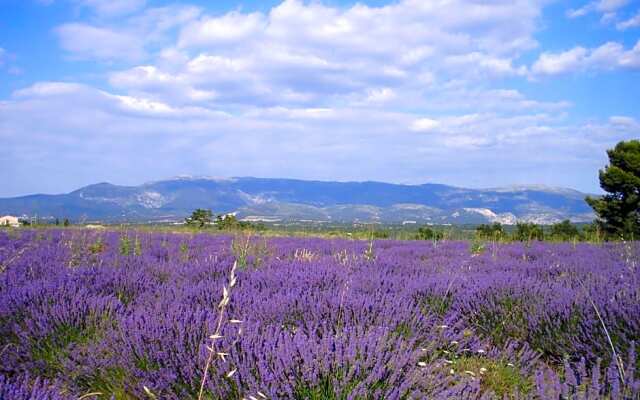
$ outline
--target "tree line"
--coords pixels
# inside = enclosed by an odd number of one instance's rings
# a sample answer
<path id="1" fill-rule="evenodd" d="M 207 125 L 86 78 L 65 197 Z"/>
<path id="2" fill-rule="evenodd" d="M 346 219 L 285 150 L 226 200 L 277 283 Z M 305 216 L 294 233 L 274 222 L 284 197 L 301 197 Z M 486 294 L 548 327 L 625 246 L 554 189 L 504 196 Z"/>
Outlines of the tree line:
<path id="1" fill-rule="evenodd" d="M 484 224 L 477 227 L 475 231 L 477 237 L 488 240 L 513 240 L 520 241 L 543 240 L 638 240 L 640 236 L 640 140 L 631 140 L 619 142 L 614 148 L 607 151 L 609 163 L 605 168 L 599 171 L 599 183 L 605 194 L 597 197 L 588 196 L 585 200 L 592 207 L 597 219 L 591 224 L 587 225 L 581 230 L 568 220 L 557 223 L 546 230 L 539 224 L 523 222 L 517 224 L 513 232 L 508 233 L 500 223 Z M 438 240 L 443 238 L 444 232 L 422 226 L 418 231 L 415 239 Z"/>

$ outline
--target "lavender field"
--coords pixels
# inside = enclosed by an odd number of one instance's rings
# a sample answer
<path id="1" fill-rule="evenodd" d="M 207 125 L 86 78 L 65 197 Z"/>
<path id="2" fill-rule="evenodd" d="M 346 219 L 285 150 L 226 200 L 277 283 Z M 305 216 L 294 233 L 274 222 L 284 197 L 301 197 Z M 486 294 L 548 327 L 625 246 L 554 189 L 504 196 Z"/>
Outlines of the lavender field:
<path id="1" fill-rule="evenodd" d="M 588 244 L 550 243 L 487 244 L 473 253 L 469 242 L 387 241 L 368 242 L 306 238 L 279 238 L 69 230 L 0 231 L 0 399 L 347 399 L 629 399 L 640 398 L 640 365 L 634 345 L 640 338 L 640 248 L 637 243 Z"/>

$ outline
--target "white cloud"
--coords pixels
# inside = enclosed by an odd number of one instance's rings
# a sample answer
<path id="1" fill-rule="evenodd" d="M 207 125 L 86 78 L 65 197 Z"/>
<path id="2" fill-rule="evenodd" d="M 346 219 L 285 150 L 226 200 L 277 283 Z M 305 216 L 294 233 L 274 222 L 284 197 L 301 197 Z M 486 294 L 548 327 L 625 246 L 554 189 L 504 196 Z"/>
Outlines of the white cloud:
<path id="1" fill-rule="evenodd" d="M 410 126 L 410 130 L 418 132 L 430 132 L 434 131 L 439 127 L 440 123 L 436 120 L 428 118 L 421 118 L 412 122 Z"/>
<path id="2" fill-rule="evenodd" d="M 117 94 L 73 82 L 42 82 L 16 92 L 8 100 L 0 102 L 0 135 L 4 144 L 13 150 L 2 161 L 11 163 L 13 178 L 8 182 L 27 182 L 34 169 L 46 169 L 51 182 L 68 177 L 68 168 L 81 164 L 86 166 L 65 183 L 71 188 L 100 179 L 131 184 L 181 173 L 214 173 L 224 176 L 250 175 L 326 179 L 373 179 L 387 181 L 409 180 L 415 182 L 425 181 L 424 171 L 429 171 L 430 179 L 455 184 L 469 184 L 469 177 L 495 183 L 495 169 L 508 171 L 503 179 L 517 181 L 516 171 L 527 171 L 528 180 L 573 186 L 570 182 L 542 180 L 550 162 L 556 169 L 558 160 L 577 159 L 566 168 L 574 168 L 577 173 L 600 162 L 605 150 L 618 140 L 639 136 L 640 129 L 631 117 L 611 117 L 610 121 L 585 126 L 568 124 L 557 112 L 532 112 L 526 107 L 519 112 L 488 111 L 467 113 L 419 114 L 363 106 L 299 107 L 247 107 L 229 114 L 213 106 L 182 105 L 141 96 Z M 527 99 L 516 91 L 504 90 L 486 95 L 516 102 Z M 20 186 L 5 188 L 11 193 Z M 233 153 L 219 150 L 233 147 Z"/>
<path id="3" fill-rule="evenodd" d="M 634 118 L 626 116 L 611 116 L 609 119 L 609 123 L 613 125 L 618 127 L 629 128 L 637 130 L 640 130 L 640 123 Z"/>
<path id="4" fill-rule="evenodd" d="M 596 3 L 596 10 L 603 12 L 614 12 L 624 7 L 632 1 L 630 0 L 601 0 Z"/>
<path id="5" fill-rule="evenodd" d="M 217 96 L 215 91 L 199 90 L 193 87 L 180 76 L 176 76 L 162 72 L 157 67 L 150 66 L 140 66 L 124 72 L 114 73 L 110 78 L 110 83 L 116 87 L 126 87 L 133 93 L 143 93 L 151 91 L 156 92 L 156 98 L 169 98 L 175 103 L 183 103 L 207 101 L 213 99 Z"/>
<path id="6" fill-rule="evenodd" d="M 165 45 L 173 40 L 172 32 L 200 15 L 201 9 L 191 6 L 170 5 L 165 7 L 150 8 L 132 16 L 122 18 L 116 22 L 96 24 L 80 23 L 70 23 L 59 26 L 55 31 L 59 39 L 61 47 L 74 58 L 123 63 L 133 63 L 146 59 L 155 48 Z M 115 2 L 114 7 L 119 3 Z"/>
<path id="7" fill-rule="evenodd" d="M 21 153 L 38 160 L 28 165 L 50 166 L 53 148 L 63 155 L 60 165 L 76 165 L 81 157 L 93 169 L 86 171 L 90 181 L 110 170 L 117 179 L 135 169 L 136 182 L 186 172 L 222 175 L 262 175 L 336 179 L 421 180 L 427 170 L 432 178 L 456 184 L 455 173 L 463 183 L 470 175 L 483 175 L 490 181 L 497 170 L 539 171 L 569 157 L 592 160 L 616 139 L 637 137 L 640 129 L 630 116 L 583 124 L 566 122 L 571 102 L 545 100 L 554 96 L 533 98 L 509 87 L 512 80 L 581 71 L 638 67 L 640 43 L 629 50 L 614 41 L 595 48 L 577 47 L 561 53 L 544 52 L 530 68 L 523 65 L 522 56 L 538 46 L 534 36 L 540 27 L 541 3 L 522 0 L 489 2 L 400 0 L 384 6 L 329 6 L 324 3 L 286 0 L 266 13 L 233 12 L 221 15 L 206 15 L 197 7 L 173 6 L 121 12 L 121 19 L 95 15 L 86 23 L 66 24 L 57 29 L 61 45 L 72 57 L 115 63 L 118 70 L 107 71 L 106 89 L 68 82 L 41 82 L 15 92 L 7 101 L 0 101 L 0 135 L 10 148 L 16 170 L 26 178 L 28 174 Z"/>
<path id="8" fill-rule="evenodd" d="M 51 96 L 56 96 L 77 93 L 86 88 L 84 85 L 66 82 L 39 82 L 26 88 L 15 91 L 13 95 L 18 98 L 23 98 L 34 97 L 43 98 Z"/>
<path id="9" fill-rule="evenodd" d="M 198 21 L 195 21 L 186 26 L 182 31 L 177 44 L 181 47 L 206 46 L 211 46 L 244 40 L 264 29 L 264 18 L 262 14 L 257 13 L 247 14 L 243 14 L 236 12 L 232 12 L 221 17 L 212 18 L 210 17 L 205 17 Z"/>
<path id="10" fill-rule="evenodd" d="M 106 28 L 100 28 L 85 24 L 79 23 L 64 24 L 55 30 L 60 40 L 61 47 L 75 57 L 83 59 L 114 60 L 122 60 L 132 62 L 143 59 L 145 55 L 144 45 L 141 39 L 134 35 L 113 30 Z"/>
<path id="11" fill-rule="evenodd" d="M 630 0 L 601 0 L 599 1 L 595 1 L 588 3 L 582 7 L 568 10 L 566 14 L 568 18 L 576 18 L 584 16 L 593 12 L 600 13 L 602 14 L 603 22 L 611 21 L 616 18 L 616 12 L 625 7 L 632 1 Z"/>
<path id="12" fill-rule="evenodd" d="M 552 75 L 559 74 L 576 70 L 583 64 L 587 54 L 587 50 L 581 47 L 577 47 L 561 53 L 542 53 L 532 67 L 532 73 L 539 75 Z"/>
<path id="13" fill-rule="evenodd" d="M 622 21 L 616 24 L 617 29 L 620 30 L 625 30 L 627 29 L 640 27 L 640 12 L 637 12 L 634 16 L 624 21 Z"/>
<path id="14" fill-rule="evenodd" d="M 146 4 L 146 0 L 79 0 L 79 3 L 84 6 L 92 9 L 96 14 L 107 17 L 115 17 L 130 14 L 143 8 Z"/>
<path id="15" fill-rule="evenodd" d="M 570 18 L 578 18 L 586 15 L 595 8 L 593 6 L 591 3 L 587 5 L 577 9 L 571 9 L 566 12 L 567 17 Z"/>
<path id="16" fill-rule="evenodd" d="M 397 95 L 393 89 L 389 88 L 380 88 L 374 89 L 369 90 L 366 100 L 369 103 L 385 103 L 395 99 Z"/>
<path id="17" fill-rule="evenodd" d="M 398 105 L 408 98 L 425 100 L 424 92 L 438 83 L 452 78 L 478 82 L 509 76 L 527 76 L 527 68 L 516 64 L 520 54 L 537 45 L 534 38 L 541 6 L 527 1 L 478 3 L 454 0 L 436 6 L 415 0 L 405 0 L 382 7 L 372 7 L 360 4 L 349 7 L 332 7 L 318 2 L 304 3 L 298 0 L 286 0 L 266 13 L 245 13 L 238 11 L 216 16 L 205 15 L 183 22 L 176 43 L 169 43 L 154 61 L 145 66 L 155 68 L 153 74 L 141 73 L 140 66 L 112 74 L 110 81 L 119 90 L 165 101 L 213 102 L 231 107 L 260 105 L 270 107 L 281 105 L 291 106 L 320 107 L 333 103 Z M 200 96 L 193 93 L 215 94 L 215 96 Z"/>
<path id="18" fill-rule="evenodd" d="M 576 47 L 570 50 L 559 53 L 542 53 L 531 68 L 532 76 L 555 75 L 585 70 L 611 70 L 623 68 L 627 68 L 631 69 L 640 68 L 640 39 L 633 48 L 626 51 L 621 43 L 612 42 L 608 42 L 596 48 L 590 49 L 586 49 L 582 47 Z"/>

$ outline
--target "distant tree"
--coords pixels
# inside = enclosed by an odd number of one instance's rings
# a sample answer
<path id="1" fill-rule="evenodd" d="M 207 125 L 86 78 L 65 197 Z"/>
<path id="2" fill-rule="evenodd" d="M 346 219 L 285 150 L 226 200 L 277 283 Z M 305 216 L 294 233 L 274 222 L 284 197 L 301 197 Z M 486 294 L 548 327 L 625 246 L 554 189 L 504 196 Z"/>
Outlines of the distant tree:
<path id="1" fill-rule="evenodd" d="M 238 229 L 242 227 L 241 221 L 238 220 L 235 215 L 231 214 L 222 214 L 217 216 L 215 223 L 218 229 L 223 230 L 233 230 Z"/>
<path id="2" fill-rule="evenodd" d="M 265 224 L 263 223 L 254 223 L 256 224 L 252 224 L 252 228 L 258 231 L 262 232 L 267 230 L 267 228 Z"/>
<path id="3" fill-rule="evenodd" d="M 434 230 L 429 227 L 425 226 L 419 228 L 415 238 L 418 240 L 442 240 L 444 235 L 441 231 Z"/>
<path id="4" fill-rule="evenodd" d="M 372 236 L 373 239 L 388 239 L 390 235 L 389 236 L 389 232 L 385 231 L 375 230 L 377 231 L 373 231 L 371 236 Z"/>
<path id="5" fill-rule="evenodd" d="M 185 219 L 185 223 L 190 226 L 195 226 L 201 228 L 211 224 L 213 215 L 211 210 L 205 209 L 197 209 L 192 212 L 191 216 Z"/>
<path id="6" fill-rule="evenodd" d="M 571 221 L 567 219 L 560 222 L 552 225 L 550 234 L 554 238 L 562 240 L 570 240 L 582 237 L 580 233 L 576 226 L 570 222 Z"/>
<path id="7" fill-rule="evenodd" d="M 526 241 L 537 240 L 541 241 L 544 240 L 544 232 L 541 226 L 533 223 L 527 223 L 519 222 L 516 226 L 516 230 L 513 235 L 514 240 L 521 241 Z"/>
<path id="8" fill-rule="evenodd" d="M 58 226 L 59 226 L 60 222 L 58 218 L 55 218 L 55 225 Z"/>
<path id="9" fill-rule="evenodd" d="M 588 241 L 600 241 L 602 238 L 602 231 L 600 225 L 596 222 L 584 225 L 582 229 L 581 235 Z"/>
<path id="10" fill-rule="evenodd" d="M 70 226 L 70 222 L 68 218 L 64 218 L 63 222 L 63 226 L 66 227 Z"/>
<path id="11" fill-rule="evenodd" d="M 253 224 L 249 222 L 239 220 L 235 215 L 231 214 L 221 214 L 217 216 L 215 222 L 216 227 L 220 230 L 242 230 L 249 229 L 259 231 L 266 231 L 266 226 L 261 223 L 257 224 Z"/>
<path id="12" fill-rule="evenodd" d="M 591 197 L 586 198 L 587 203 L 592 207 L 597 215 L 597 222 L 604 232 L 610 235 L 630 239 L 640 237 L 640 140 L 631 140 L 619 142 L 614 149 L 607 150 L 609 165 L 599 172 L 600 185 L 607 194 L 599 198 Z"/>
<path id="13" fill-rule="evenodd" d="M 479 225 L 476 229 L 477 236 L 483 239 L 500 240 L 505 236 L 505 232 L 503 227 L 500 223 L 496 222 L 490 225 L 486 224 Z"/>

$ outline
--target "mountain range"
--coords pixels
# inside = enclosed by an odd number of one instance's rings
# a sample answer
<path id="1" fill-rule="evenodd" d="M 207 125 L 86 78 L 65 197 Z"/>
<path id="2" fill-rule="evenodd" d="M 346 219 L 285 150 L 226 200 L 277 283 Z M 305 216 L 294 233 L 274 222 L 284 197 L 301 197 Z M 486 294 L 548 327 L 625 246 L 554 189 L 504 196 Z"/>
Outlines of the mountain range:
<path id="1" fill-rule="evenodd" d="M 333 182 L 243 177 L 232 178 L 178 177 L 170 179 L 146 183 L 138 186 L 121 186 L 108 183 L 93 184 L 66 194 L 49 195 L 39 194 L 9 198 L 0 198 L 0 215 L 37 216 L 41 218 L 68 218 L 75 221 L 128 222 L 181 221 L 196 208 L 211 209 L 215 214 L 236 213 L 238 218 L 251 221 L 306 221 L 441 224 L 467 224 L 493 222 L 512 224 L 523 221 L 547 224 L 569 219 L 575 222 L 589 222 L 594 217 L 591 209 L 584 200 L 586 194 L 571 189 L 540 186 L 519 186 L 485 189 L 468 189 L 439 184 L 406 185 L 375 182 Z"/>

